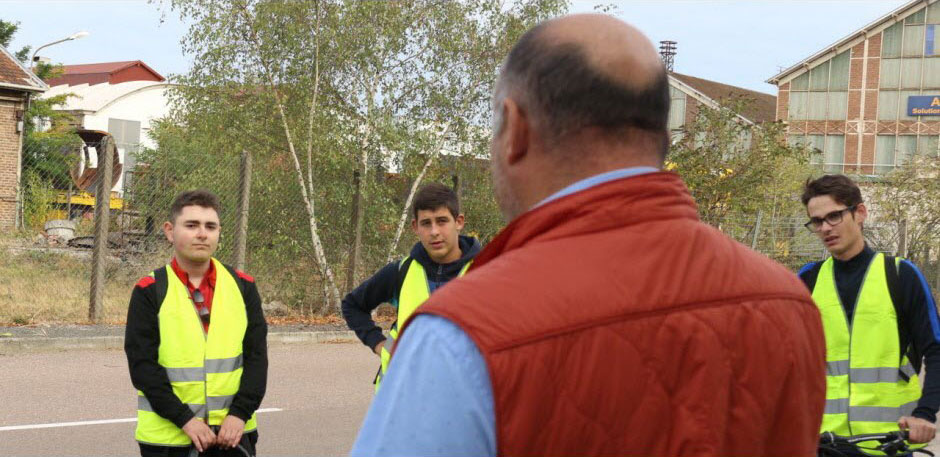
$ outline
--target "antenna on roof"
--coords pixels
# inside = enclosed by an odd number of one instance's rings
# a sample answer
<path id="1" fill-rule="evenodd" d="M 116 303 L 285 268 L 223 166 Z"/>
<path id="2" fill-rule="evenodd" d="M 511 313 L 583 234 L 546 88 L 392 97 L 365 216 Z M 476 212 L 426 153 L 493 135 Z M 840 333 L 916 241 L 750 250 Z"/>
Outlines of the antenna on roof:
<path id="1" fill-rule="evenodd" d="M 673 72 L 674 64 L 674 57 L 676 54 L 676 41 L 662 40 L 664 41 L 660 41 L 660 54 L 666 70 L 668 72 Z"/>

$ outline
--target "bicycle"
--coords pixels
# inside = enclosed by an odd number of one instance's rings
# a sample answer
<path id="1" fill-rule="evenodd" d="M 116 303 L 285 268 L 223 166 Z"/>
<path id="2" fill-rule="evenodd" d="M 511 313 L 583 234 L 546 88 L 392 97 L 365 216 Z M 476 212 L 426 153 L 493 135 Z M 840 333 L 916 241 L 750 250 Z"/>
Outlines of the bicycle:
<path id="1" fill-rule="evenodd" d="M 867 456 L 909 457 L 919 453 L 929 456 L 934 456 L 933 452 L 922 449 L 911 449 L 907 442 L 910 434 L 906 431 L 894 431 L 885 433 L 844 436 L 837 435 L 831 432 L 825 432 L 821 434 L 816 457 L 841 457 L 862 455 Z M 859 445 L 865 442 L 878 442 L 874 447 Z M 879 452 L 884 454 L 875 454 L 869 451 Z"/>

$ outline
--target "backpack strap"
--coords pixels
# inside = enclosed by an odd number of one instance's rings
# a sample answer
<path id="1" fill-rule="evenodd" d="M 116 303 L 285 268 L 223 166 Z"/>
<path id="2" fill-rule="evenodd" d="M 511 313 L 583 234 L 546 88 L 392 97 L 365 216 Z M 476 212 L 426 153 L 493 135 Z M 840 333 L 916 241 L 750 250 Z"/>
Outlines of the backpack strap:
<path id="1" fill-rule="evenodd" d="M 822 265 L 824 261 L 809 262 L 800 269 L 798 275 L 804 282 L 811 294 L 813 291 Z"/>
<path id="2" fill-rule="evenodd" d="M 908 335 L 908 341 L 904 342 L 900 341 L 901 335 L 901 329 L 910 329 L 906 314 L 901 313 L 899 306 L 902 300 L 902 296 L 900 288 L 899 265 L 901 258 L 885 254 L 884 257 L 887 288 L 898 320 L 898 328 L 899 345 L 903 343 L 906 347 L 900 347 L 900 357 L 902 358 L 907 355 L 910 363 L 915 368 L 915 373 L 920 371 L 921 357 L 912 341 L 913 335 Z M 909 381 L 909 377 L 903 370 L 899 370 L 900 375 L 905 381 Z"/>
<path id="3" fill-rule="evenodd" d="M 152 274 L 155 280 L 156 301 L 158 308 L 161 306 L 166 296 L 168 288 L 167 268 L 165 267 L 154 270 Z"/>

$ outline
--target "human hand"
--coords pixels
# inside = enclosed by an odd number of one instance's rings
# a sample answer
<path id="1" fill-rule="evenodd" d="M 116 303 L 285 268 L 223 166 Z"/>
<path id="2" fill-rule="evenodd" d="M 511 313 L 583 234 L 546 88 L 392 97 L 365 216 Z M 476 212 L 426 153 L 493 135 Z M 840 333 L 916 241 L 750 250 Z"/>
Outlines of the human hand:
<path id="1" fill-rule="evenodd" d="M 380 357 L 381 357 L 381 352 L 387 340 L 383 340 L 375 345 L 373 348 L 373 352 Z"/>
<path id="2" fill-rule="evenodd" d="M 898 424 L 901 429 L 909 431 L 909 441 L 912 443 L 927 443 L 934 439 L 936 432 L 936 425 L 930 421 L 920 418 L 908 416 L 904 416 L 898 420 Z"/>
<path id="3" fill-rule="evenodd" d="M 223 421 L 219 431 L 217 443 L 221 448 L 231 449 L 238 445 L 241 440 L 244 431 L 245 423 L 241 418 L 229 414 Z"/>
<path id="4" fill-rule="evenodd" d="M 204 422 L 194 417 L 185 424 L 182 429 L 191 440 L 196 447 L 197 451 L 203 452 L 212 446 L 216 441 L 216 435 Z"/>

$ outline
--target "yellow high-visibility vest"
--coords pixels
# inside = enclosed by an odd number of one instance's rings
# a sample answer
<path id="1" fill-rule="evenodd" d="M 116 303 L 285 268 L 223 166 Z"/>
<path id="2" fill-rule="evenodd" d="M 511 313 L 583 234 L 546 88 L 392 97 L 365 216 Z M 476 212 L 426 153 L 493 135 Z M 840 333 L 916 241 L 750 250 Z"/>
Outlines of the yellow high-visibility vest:
<path id="1" fill-rule="evenodd" d="M 875 255 L 868 267 L 855 305 L 852 322 L 848 321 L 836 287 L 832 257 L 821 265 L 812 295 L 822 317 L 826 341 L 827 395 L 821 430 L 843 435 L 881 433 L 899 429 L 896 422 L 900 416 L 909 416 L 916 406 L 922 392 L 917 374 L 906 355 L 901 353 L 898 331 L 898 317 L 889 291 L 885 267 L 884 253 Z"/>
<path id="2" fill-rule="evenodd" d="M 242 348 L 248 320 L 245 302 L 236 280 L 225 266 L 213 258 L 212 262 L 216 272 L 216 281 L 211 312 L 211 325 L 206 333 L 187 289 L 169 265 L 165 267 L 167 282 L 166 294 L 160 306 L 158 316 L 160 339 L 157 362 L 166 370 L 174 394 L 191 409 L 196 417 L 210 425 L 221 425 L 239 388 L 243 367 Z M 138 417 L 135 439 L 142 443 L 163 446 L 191 446 L 191 440 L 178 426 L 155 413 L 143 393 L 138 391 Z M 257 422 L 254 413 L 244 426 L 246 432 L 257 429 Z"/>
<path id="3" fill-rule="evenodd" d="M 375 390 L 377 391 L 387 370 L 391 355 L 391 350 L 398 335 L 397 324 L 405 322 L 418 307 L 430 297 L 430 291 L 425 270 L 418 261 L 411 261 L 399 294 L 396 321 L 392 326 L 389 332 L 389 337 L 382 343 L 381 354 L 381 367 L 375 381 Z M 471 265 L 472 260 L 464 264 L 457 277 L 463 276 Z M 407 257 L 401 263 L 407 262 Z"/>

